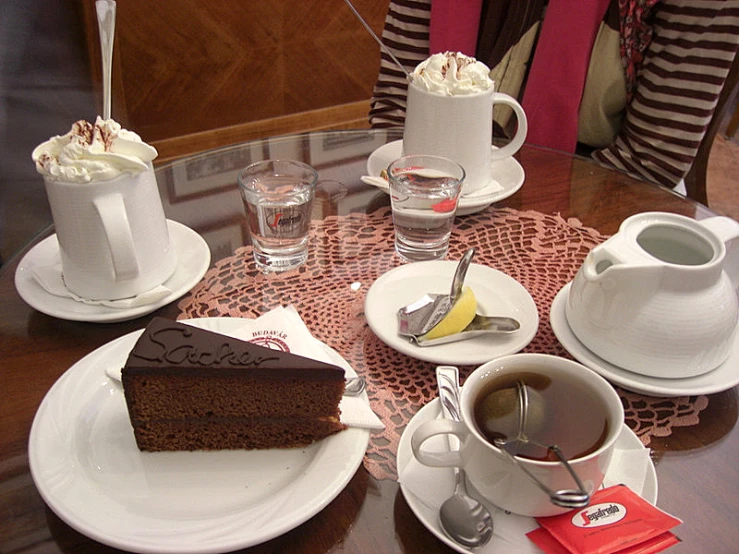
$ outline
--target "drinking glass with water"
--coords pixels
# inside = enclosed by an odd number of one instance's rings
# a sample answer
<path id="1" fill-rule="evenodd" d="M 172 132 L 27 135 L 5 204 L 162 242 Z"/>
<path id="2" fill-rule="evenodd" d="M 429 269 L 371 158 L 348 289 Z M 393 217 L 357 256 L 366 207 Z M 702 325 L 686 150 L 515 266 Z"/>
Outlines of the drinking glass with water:
<path id="1" fill-rule="evenodd" d="M 318 174 L 312 167 L 299 161 L 287 160 L 266 160 L 252 164 L 241 171 L 238 177 L 239 186 L 243 198 L 255 261 L 260 269 L 269 272 L 284 271 L 297 268 L 307 260 L 308 252 L 308 235 L 312 204 L 314 197 Z"/>
<path id="2" fill-rule="evenodd" d="M 395 245 L 397 253 L 406 261 L 417 261 L 443 259 L 448 251 L 449 240 L 465 173 L 464 169 L 457 163 L 447 158 L 427 155 L 415 155 L 400 158 L 391 163 L 387 170 L 390 188 L 392 212 L 395 231 Z"/>

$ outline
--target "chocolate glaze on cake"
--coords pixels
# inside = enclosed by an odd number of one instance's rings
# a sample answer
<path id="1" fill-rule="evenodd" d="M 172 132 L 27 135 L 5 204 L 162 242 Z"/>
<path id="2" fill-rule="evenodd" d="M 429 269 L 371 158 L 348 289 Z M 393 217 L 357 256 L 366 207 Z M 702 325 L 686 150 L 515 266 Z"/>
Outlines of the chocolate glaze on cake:
<path id="1" fill-rule="evenodd" d="M 169 371 L 181 374 L 188 370 L 197 370 L 197 375 L 240 376 L 248 370 L 250 376 L 271 379 L 283 379 L 289 377 L 313 380 L 338 380 L 344 378 L 344 370 L 335 366 L 307 358 L 271 349 L 185 324 L 157 317 L 152 320 L 130 354 L 126 364 L 127 372 L 136 374 L 159 373 Z"/>
<path id="2" fill-rule="evenodd" d="M 303 446 L 343 429 L 337 409 L 344 389 L 344 370 L 339 367 L 283 352 L 272 350 L 206 330 L 161 318 L 154 318 L 134 346 L 122 371 L 122 379 L 129 414 L 138 446 L 143 451 L 290 447 Z"/>

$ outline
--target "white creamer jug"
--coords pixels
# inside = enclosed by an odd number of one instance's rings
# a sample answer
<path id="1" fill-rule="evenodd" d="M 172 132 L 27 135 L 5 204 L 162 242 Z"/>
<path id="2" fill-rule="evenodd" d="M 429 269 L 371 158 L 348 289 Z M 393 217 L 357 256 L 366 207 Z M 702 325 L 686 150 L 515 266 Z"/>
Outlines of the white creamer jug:
<path id="1" fill-rule="evenodd" d="M 728 217 L 714 217 L 699 221 L 680 215 L 658 212 L 635 214 L 623 222 L 618 233 L 590 252 L 572 283 L 566 304 L 566 316 L 571 329 L 584 346 L 605 360 L 619 367 L 641 374 L 663 378 L 687 378 L 711 371 L 725 361 L 733 349 L 739 314 L 739 302 L 736 289 L 739 284 L 739 223 Z"/>

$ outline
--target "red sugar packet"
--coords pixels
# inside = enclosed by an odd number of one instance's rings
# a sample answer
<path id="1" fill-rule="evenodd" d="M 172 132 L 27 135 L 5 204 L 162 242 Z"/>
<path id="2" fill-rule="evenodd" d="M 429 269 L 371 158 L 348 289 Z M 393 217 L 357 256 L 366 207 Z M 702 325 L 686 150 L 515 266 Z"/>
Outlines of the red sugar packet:
<path id="1" fill-rule="evenodd" d="M 592 497 L 588 507 L 556 516 L 536 519 L 541 527 L 527 534 L 528 538 L 548 554 L 647 554 L 660 552 L 680 541 L 669 530 L 682 523 L 682 521 L 653 506 L 622 484 L 597 491 Z"/>

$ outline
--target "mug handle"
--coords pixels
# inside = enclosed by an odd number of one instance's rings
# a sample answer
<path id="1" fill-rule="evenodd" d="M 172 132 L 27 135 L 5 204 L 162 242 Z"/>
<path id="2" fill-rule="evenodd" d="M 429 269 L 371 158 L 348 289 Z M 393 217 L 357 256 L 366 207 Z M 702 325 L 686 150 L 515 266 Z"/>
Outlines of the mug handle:
<path id="1" fill-rule="evenodd" d="M 526 115 L 521 105 L 512 97 L 504 93 L 495 92 L 493 96 L 493 108 L 497 104 L 502 104 L 511 107 L 516 115 L 518 125 L 516 134 L 508 144 L 498 149 L 493 150 L 491 156 L 491 160 L 501 160 L 509 157 L 516 153 L 525 142 L 527 135 L 528 127 Z"/>
<path id="2" fill-rule="evenodd" d="M 437 419 L 425 422 L 418 427 L 411 437 L 411 447 L 414 457 L 421 463 L 427 466 L 434 467 L 462 467 L 463 463 L 460 451 L 430 452 L 422 449 L 422 445 L 429 439 L 435 436 L 441 435 L 452 434 L 458 437 L 461 444 L 468 433 L 463 423 L 445 419 Z"/>
<path id="3" fill-rule="evenodd" d="M 118 281 L 132 279 L 138 276 L 140 271 L 132 234 L 122 195 L 118 192 L 93 199 L 93 203 L 97 210 L 101 220 L 109 247 L 113 264 L 114 272 Z"/>

